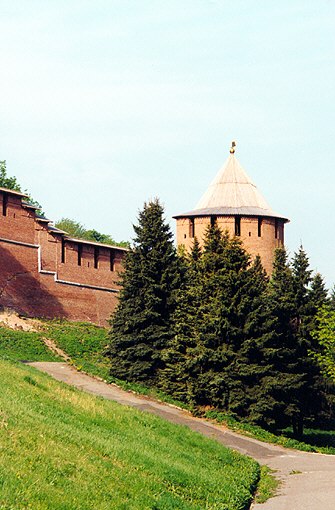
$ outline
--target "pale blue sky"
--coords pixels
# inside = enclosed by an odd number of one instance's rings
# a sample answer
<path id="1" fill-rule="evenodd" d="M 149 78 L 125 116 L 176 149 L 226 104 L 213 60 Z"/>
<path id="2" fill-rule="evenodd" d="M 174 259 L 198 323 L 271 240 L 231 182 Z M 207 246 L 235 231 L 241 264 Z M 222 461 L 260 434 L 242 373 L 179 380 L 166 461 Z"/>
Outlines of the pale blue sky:
<path id="1" fill-rule="evenodd" d="M 193 208 L 228 155 L 231 139 L 238 140 L 237 157 L 273 208 L 292 220 L 286 229 L 286 244 L 292 254 L 302 242 L 310 257 L 311 265 L 325 276 L 329 287 L 335 283 L 334 174 L 335 152 L 335 0 L 175 0 L 25 0 L 0 0 L 0 159 L 6 159 L 8 171 L 41 202 L 49 218 L 56 219 L 65 216 L 78 220 L 87 227 L 111 234 L 118 240 L 132 238 L 132 225 L 145 200 L 158 196 L 165 205 L 167 217 Z"/>

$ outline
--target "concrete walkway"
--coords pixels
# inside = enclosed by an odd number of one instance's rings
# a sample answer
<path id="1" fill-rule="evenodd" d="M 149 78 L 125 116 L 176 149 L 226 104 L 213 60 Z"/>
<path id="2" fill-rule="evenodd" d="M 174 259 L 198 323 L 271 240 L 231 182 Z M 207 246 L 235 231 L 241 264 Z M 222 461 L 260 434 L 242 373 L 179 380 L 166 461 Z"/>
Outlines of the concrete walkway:
<path id="1" fill-rule="evenodd" d="M 276 471 L 276 475 L 282 482 L 279 494 L 265 503 L 252 505 L 254 510 L 335 510 L 335 456 L 300 452 L 295 450 L 290 450 L 239 435 L 223 427 L 202 419 L 195 418 L 187 412 L 166 404 L 161 403 L 120 389 L 114 385 L 110 385 L 79 372 L 66 363 L 50 362 L 31 362 L 30 365 L 46 373 L 57 379 L 89 393 L 157 415 L 167 420 L 180 425 L 184 425 L 231 448 L 254 458 L 261 464 L 265 464 Z"/>

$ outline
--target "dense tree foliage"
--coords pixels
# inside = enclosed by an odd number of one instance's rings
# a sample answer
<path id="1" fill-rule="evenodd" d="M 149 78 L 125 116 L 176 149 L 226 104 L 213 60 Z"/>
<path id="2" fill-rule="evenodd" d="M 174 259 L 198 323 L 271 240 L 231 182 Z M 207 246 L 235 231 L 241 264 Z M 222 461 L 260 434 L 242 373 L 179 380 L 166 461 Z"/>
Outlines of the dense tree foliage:
<path id="1" fill-rule="evenodd" d="M 314 358 L 318 362 L 325 377 L 330 379 L 335 384 L 335 312 L 330 306 L 326 304 L 319 311 L 316 317 L 317 325 L 316 329 L 313 331 L 312 335 L 319 347 L 319 352 L 313 352 Z"/>
<path id="2" fill-rule="evenodd" d="M 76 238 L 89 240 L 90 241 L 124 247 L 130 247 L 129 242 L 125 241 L 118 242 L 113 239 L 113 237 L 107 234 L 103 234 L 93 229 L 88 230 L 81 223 L 71 219 L 67 218 L 63 218 L 54 224 L 58 228 L 64 231 L 70 235 Z"/>
<path id="3" fill-rule="evenodd" d="M 11 177 L 7 175 L 7 169 L 5 160 L 0 161 L 0 187 L 10 189 L 16 191 L 21 192 L 27 195 L 29 203 L 35 206 L 39 215 L 44 217 L 45 216 L 42 210 L 42 206 L 37 201 L 32 198 L 30 194 L 27 190 L 23 191 L 15 176 Z"/>
<path id="4" fill-rule="evenodd" d="M 6 160 L 0 162 L 0 187 L 1 187 L 21 192 L 21 188 L 18 182 L 17 181 L 16 177 L 9 177 L 7 174 Z"/>
<path id="5" fill-rule="evenodd" d="M 321 353 L 329 359 L 329 354 L 313 334 L 316 324 L 316 315 L 320 307 L 329 300 L 321 274 L 312 275 L 307 255 L 301 246 L 290 263 L 284 247 L 276 250 L 272 277 L 269 281 L 258 256 L 252 261 L 238 237 L 231 238 L 214 224 L 207 229 L 202 250 L 196 237 L 190 254 L 181 250 L 178 259 L 171 243 L 171 234 L 162 219 L 163 210 L 157 201 L 146 205 L 135 230 L 137 235 L 134 248 L 129 254 L 122 277 L 120 303 L 112 322 L 111 343 L 109 351 L 112 363 L 111 373 L 114 377 L 153 384 L 178 399 L 195 406 L 209 406 L 223 410 L 234 416 L 274 429 L 292 426 L 295 436 L 302 436 L 305 421 L 332 415 L 329 396 L 334 391 L 325 383 L 320 370 Z"/>
<path id="6" fill-rule="evenodd" d="M 288 263 L 287 255 L 284 248 L 278 249 L 275 254 L 274 269 L 268 292 L 272 314 L 275 319 L 275 329 L 278 340 L 278 347 L 276 363 L 279 376 L 278 380 L 277 397 L 279 414 L 276 422 L 282 426 L 291 424 L 297 437 L 302 435 L 304 423 L 307 418 L 315 418 L 321 413 L 325 403 L 324 386 L 320 371 L 310 354 L 318 349 L 311 335 L 315 322 L 315 316 L 318 309 L 327 299 L 327 293 L 321 276 L 317 274 L 312 279 L 312 272 L 309 266 L 308 257 L 301 246 L 293 258 L 292 265 Z"/>
<path id="7" fill-rule="evenodd" d="M 162 352 L 173 334 L 171 327 L 171 316 L 175 307 L 175 293 L 180 284 L 180 276 L 179 263 L 172 239 L 172 235 L 169 227 L 165 222 L 163 216 L 163 209 L 158 200 L 146 204 L 139 214 L 138 225 L 134 226 L 136 235 L 133 248 L 127 255 L 125 261 L 125 269 L 121 276 L 121 288 L 119 304 L 111 322 L 112 326 L 108 353 L 112 360 L 111 374 L 117 378 L 135 381 L 145 381 L 148 385 L 156 383 L 159 370 L 163 367 Z"/>
<path id="8" fill-rule="evenodd" d="M 208 229 L 202 256 L 196 240 L 188 260 L 189 266 L 185 279 L 187 284 L 178 292 L 177 307 L 173 316 L 175 335 L 164 353 L 167 366 L 162 370 L 161 387 L 168 392 L 172 380 L 176 389 L 173 395 L 194 404 L 211 405 L 228 410 L 232 414 L 243 416 L 256 421 L 264 411 L 264 406 L 269 407 L 269 393 L 268 382 L 270 375 L 270 365 L 268 348 L 272 334 L 268 332 L 271 320 L 263 298 L 267 283 L 267 279 L 258 257 L 250 266 L 249 257 L 237 238 L 231 239 L 215 225 Z"/>

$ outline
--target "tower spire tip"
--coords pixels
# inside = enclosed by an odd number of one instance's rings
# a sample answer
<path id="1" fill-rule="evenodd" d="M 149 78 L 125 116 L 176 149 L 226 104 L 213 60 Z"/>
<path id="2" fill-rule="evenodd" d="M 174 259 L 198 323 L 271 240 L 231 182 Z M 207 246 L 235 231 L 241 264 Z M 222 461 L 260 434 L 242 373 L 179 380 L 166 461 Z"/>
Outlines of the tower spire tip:
<path id="1" fill-rule="evenodd" d="M 236 141 L 232 141 L 230 150 L 230 154 L 234 154 L 235 153 Z"/>

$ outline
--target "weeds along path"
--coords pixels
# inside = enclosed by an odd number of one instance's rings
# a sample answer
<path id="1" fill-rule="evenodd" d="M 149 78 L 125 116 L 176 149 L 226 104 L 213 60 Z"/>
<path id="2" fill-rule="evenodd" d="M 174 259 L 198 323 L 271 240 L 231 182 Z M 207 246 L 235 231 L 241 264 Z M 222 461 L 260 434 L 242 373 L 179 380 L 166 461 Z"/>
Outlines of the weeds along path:
<path id="1" fill-rule="evenodd" d="M 41 338 L 48 349 L 49 349 L 55 354 L 65 360 L 63 361 L 70 362 L 71 360 L 71 358 L 61 349 L 60 349 L 52 339 L 44 337 Z"/>
<path id="2" fill-rule="evenodd" d="M 188 412 L 167 404 L 162 403 L 122 390 L 115 385 L 111 385 L 80 372 L 65 363 L 53 362 L 31 362 L 29 365 L 49 374 L 57 380 L 64 382 L 89 393 L 157 415 L 173 423 L 186 426 L 229 447 L 253 458 L 261 464 L 265 464 L 276 471 L 276 475 L 281 481 L 281 487 L 277 496 L 262 504 L 253 505 L 253 510 L 335 510 L 335 456 L 301 452 L 284 448 L 242 436 L 223 427 L 202 419 L 194 417 Z"/>

